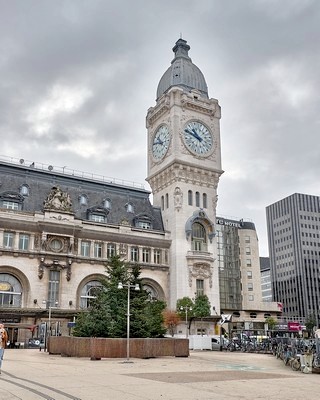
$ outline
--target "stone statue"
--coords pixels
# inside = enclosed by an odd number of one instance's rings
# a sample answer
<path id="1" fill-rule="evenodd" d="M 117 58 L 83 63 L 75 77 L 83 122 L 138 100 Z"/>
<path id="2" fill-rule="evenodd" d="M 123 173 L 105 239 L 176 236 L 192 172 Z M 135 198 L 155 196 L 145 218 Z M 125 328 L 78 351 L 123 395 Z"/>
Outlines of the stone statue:
<path id="1" fill-rule="evenodd" d="M 72 202 L 68 193 L 66 192 L 62 192 L 62 190 L 57 186 L 58 187 L 53 187 L 46 200 L 44 203 L 44 208 L 46 209 L 53 210 L 64 211 L 71 212 Z"/>

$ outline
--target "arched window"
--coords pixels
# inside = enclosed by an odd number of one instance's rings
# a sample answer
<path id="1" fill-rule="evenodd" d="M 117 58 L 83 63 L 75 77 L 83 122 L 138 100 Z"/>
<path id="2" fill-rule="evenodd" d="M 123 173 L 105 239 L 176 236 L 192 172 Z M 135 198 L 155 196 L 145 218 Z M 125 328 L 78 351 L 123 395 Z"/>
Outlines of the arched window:
<path id="1" fill-rule="evenodd" d="M 149 284 L 143 284 L 143 288 L 148 294 L 150 300 L 152 300 L 159 299 L 159 295 L 157 291 L 154 287 Z"/>
<path id="2" fill-rule="evenodd" d="M 169 208 L 169 197 L 167 192 L 166 197 L 166 208 Z"/>
<path id="3" fill-rule="evenodd" d="M 197 192 L 196 191 L 195 196 L 196 207 L 200 207 L 200 194 L 201 193 Z"/>
<path id="4" fill-rule="evenodd" d="M 14 307 L 16 308 L 21 307 L 21 302 L 22 290 L 21 285 L 17 278 L 12 275 L 4 273 L 0 273 L 0 307 Z"/>
<path id="5" fill-rule="evenodd" d="M 23 196 L 27 196 L 25 197 L 29 196 L 29 186 L 27 184 L 23 184 L 20 188 L 20 194 Z"/>
<path id="6" fill-rule="evenodd" d="M 161 196 L 161 209 L 164 210 L 164 196 Z"/>
<path id="7" fill-rule="evenodd" d="M 205 193 L 203 193 L 203 208 L 207 208 L 207 194 Z"/>
<path id="8" fill-rule="evenodd" d="M 111 208 L 111 200 L 108 198 L 104 200 L 104 208 L 110 210 Z"/>
<path id="9" fill-rule="evenodd" d="M 90 281 L 82 288 L 80 296 L 80 308 L 84 309 L 85 308 L 89 308 L 92 302 L 96 297 L 97 291 L 101 290 L 102 286 L 100 282 L 98 281 Z"/>
<path id="10" fill-rule="evenodd" d="M 127 203 L 126 205 L 126 209 L 128 213 L 134 213 L 134 207 L 132 203 Z"/>
<path id="11" fill-rule="evenodd" d="M 192 226 L 192 250 L 197 251 L 207 251 L 207 248 L 206 231 L 204 227 L 201 223 L 197 222 L 194 222 Z"/>
<path id="12" fill-rule="evenodd" d="M 84 194 L 83 194 L 79 196 L 79 202 L 81 206 L 86 206 L 88 203 L 88 197 Z"/>
<path id="13" fill-rule="evenodd" d="M 192 206 L 193 204 L 193 194 L 191 190 L 189 190 L 188 193 L 188 205 Z"/>

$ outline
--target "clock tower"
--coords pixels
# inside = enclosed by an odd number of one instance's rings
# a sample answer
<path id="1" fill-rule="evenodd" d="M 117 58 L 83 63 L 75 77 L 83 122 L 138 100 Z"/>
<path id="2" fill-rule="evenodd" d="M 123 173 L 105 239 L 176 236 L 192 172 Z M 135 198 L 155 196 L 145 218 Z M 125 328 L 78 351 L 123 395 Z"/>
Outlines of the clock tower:
<path id="1" fill-rule="evenodd" d="M 151 187 L 155 206 L 159 206 L 162 211 L 164 225 L 171 237 L 169 284 L 169 292 L 167 300 L 169 308 L 176 309 L 176 300 L 185 297 L 195 298 L 197 295 L 206 294 L 212 306 L 220 313 L 219 294 L 219 279 L 216 258 L 215 220 L 216 216 L 217 192 L 219 177 L 223 172 L 221 168 L 220 121 L 221 114 L 218 100 L 209 98 L 205 79 L 199 68 L 193 64 L 188 54 L 190 47 L 185 40 L 179 39 L 173 48 L 175 56 L 170 66 L 160 80 L 157 91 L 156 105 L 148 110 L 146 121 L 148 133 L 148 176 L 147 180 Z"/>

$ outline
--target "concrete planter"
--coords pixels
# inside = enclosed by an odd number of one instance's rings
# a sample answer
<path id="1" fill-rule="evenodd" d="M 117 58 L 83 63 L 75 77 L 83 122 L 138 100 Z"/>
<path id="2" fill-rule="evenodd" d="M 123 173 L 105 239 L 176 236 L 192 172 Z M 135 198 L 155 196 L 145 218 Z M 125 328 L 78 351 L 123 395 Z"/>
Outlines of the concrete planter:
<path id="1" fill-rule="evenodd" d="M 48 350 L 50 354 L 61 354 L 61 356 L 74 357 L 87 357 L 92 359 L 111 358 L 126 358 L 127 354 L 127 339 L 109 338 L 88 338 L 64 336 L 51 336 L 48 342 Z M 152 358 L 166 356 L 185 357 L 189 356 L 189 339 L 163 338 L 132 338 L 130 341 L 130 357 L 137 358 Z"/>

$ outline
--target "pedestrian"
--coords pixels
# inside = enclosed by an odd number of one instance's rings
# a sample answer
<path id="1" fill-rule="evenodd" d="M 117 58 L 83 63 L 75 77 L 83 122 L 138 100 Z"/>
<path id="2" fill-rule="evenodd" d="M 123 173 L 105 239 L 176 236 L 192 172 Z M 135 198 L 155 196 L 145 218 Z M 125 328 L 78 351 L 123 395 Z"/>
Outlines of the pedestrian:
<path id="1" fill-rule="evenodd" d="M 2 363 L 3 359 L 4 351 L 5 348 L 8 340 L 8 336 L 3 324 L 1 322 L 0 325 L 0 375 L 1 373 Z"/>

